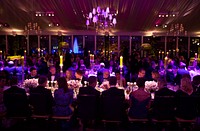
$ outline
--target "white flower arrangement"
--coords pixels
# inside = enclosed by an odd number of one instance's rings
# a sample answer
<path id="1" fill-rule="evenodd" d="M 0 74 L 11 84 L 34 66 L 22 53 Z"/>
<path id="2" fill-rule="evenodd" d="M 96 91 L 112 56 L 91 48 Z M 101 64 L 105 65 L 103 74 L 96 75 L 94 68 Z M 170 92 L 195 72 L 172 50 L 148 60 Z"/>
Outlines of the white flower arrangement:
<path id="1" fill-rule="evenodd" d="M 32 78 L 34 79 L 26 79 L 23 83 L 24 88 L 36 88 L 38 85 L 38 79 Z"/>
<path id="2" fill-rule="evenodd" d="M 100 84 L 100 88 L 104 89 L 108 89 L 110 86 L 109 81 L 103 81 L 101 85 Z"/>
<path id="3" fill-rule="evenodd" d="M 68 82 L 67 80 L 68 88 L 73 89 L 82 87 L 82 85 L 81 81 L 77 80 L 69 80 Z"/>
<path id="4" fill-rule="evenodd" d="M 158 83 L 155 81 L 146 81 L 145 84 L 145 91 L 149 92 L 150 93 L 157 91 L 159 88 L 158 87 Z"/>

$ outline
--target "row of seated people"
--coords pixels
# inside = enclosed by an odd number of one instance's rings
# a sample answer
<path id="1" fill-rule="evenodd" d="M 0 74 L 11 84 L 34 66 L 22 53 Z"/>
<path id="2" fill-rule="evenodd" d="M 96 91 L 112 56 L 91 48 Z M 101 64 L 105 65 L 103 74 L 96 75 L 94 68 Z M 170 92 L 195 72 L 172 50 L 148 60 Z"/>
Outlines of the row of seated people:
<path id="1" fill-rule="evenodd" d="M 17 84 L 17 78 L 13 77 L 10 81 L 11 87 L 3 92 L 3 101 L 7 110 L 7 116 L 31 116 L 32 114 L 37 115 L 71 116 L 72 115 L 75 120 L 77 117 L 88 118 L 91 113 L 92 109 L 97 109 L 92 111 L 96 119 L 120 120 L 121 121 L 128 122 L 128 117 L 140 119 L 146 118 L 165 119 L 173 119 L 177 117 L 185 119 L 194 119 L 197 115 L 197 108 L 199 101 L 199 96 L 193 92 L 191 82 L 189 78 L 182 78 L 181 82 L 181 86 L 179 90 L 175 92 L 167 88 L 166 85 L 165 79 L 158 79 L 158 85 L 160 88 L 155 94 L 155 99 L 152 101 L 150 93 L 144 91 L 145 82 L 145 78 L 138 78 L 136 82 L 139 88 L 138 90 L 131 92 L 129 101 L 125 100 L 124 91 L 123 89 L 118 89 L 116 86 L 117 81 L 116 77 L 110 77 L 109 80 L 110 88 L 106 90 L 101 93 L 94 89 L 97 82 L 97 78 L 93 76 L 89 77 L 88 81 L 90 86 L 86 87 L 81 87 L 79 90 L 78 99 L 76 100 L 73 99 L 73 90 L 68 89 L 66 80 L 63 76 L 58 79 L 58 89 L 54 93 L 54 98 L 52 95 L 51 91 L 45 88 L 47 81 L 47 76 L 40 76 L 38 80 L 39 86 L 35 88 L 30 89 L 30 94 L 31 95 L 27 96 L 25 90 L 18 87 Z M 82 103 L 85 99 L 84 95 L 90 95 L 86 101 Z M 91 95 L 94 96 L 95 99 L 90 99 Z M 84 114 L 85 111 L 89 111 L 89 113 Z"/>

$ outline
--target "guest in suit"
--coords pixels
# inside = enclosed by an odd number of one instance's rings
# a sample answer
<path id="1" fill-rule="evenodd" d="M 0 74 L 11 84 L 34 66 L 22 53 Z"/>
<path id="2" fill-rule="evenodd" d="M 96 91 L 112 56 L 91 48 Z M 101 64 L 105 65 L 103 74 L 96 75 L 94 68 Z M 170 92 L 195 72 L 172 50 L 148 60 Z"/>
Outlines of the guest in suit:
<path id="1" fill-rule="evenodd" d="M 102 105 L 104 106 L 100 106 L 104 109 L 101 109 L 102 117 L 106 118 L 107 119 L 121 120 L 123 123 L 125 127 L 128 121 L 128 120 L 126 112 L 127 107 L 128 107 L 125 102 L 125 98 L 124 91 L 123 89 L 118 89 L 116 86 L 117 82 L 117 78 L 114 76 L 110 76 L 109 79 L 110 88 L 102 92 L 101 98 L 102 100 Z"/>
<path id="2" fill-rule="evenodd" d="M 135 82 L 136 82 L 137 78 L 145 78 L 145 74 L 146 72 L 144 68 L 140 68 L 138 74 L 137 75 L 132 77 L 132 81 Z"/>
<path id="3" fill-rule="evenodd" d="M 196 116 L 197 105 L 195 96 L 193 92 L 193 88 L 192 86 L 191 79 L 186 77 L 185 77 L 181 79 L 181 82 L 180 89 L 176 91 L 176 117 L 184 119 L 194 119 Z"/>
<path id="4" fill-rule="evenodd" d="M 78 98 L 78 102 L 80 101 L 81 101 L 82 104 L 80 106 L 79 103 L 78 104 L 77 109 L 78 114 L 81 116 L 82 116 L 82 113 L 80 112 L 84 112 L 90 109 L 87 108 L 93 108 L 89 114 L 92 116 L 86 116 L 88 117 L 86 118 L 91 117 L 96 119 L 95 123 L 96 121 L 97 123 L 100 118 L 99 107 L 100 107 L 99 103 L 100 105 L 100 92 L 95 89 L 95 87 L 97 83 L 97 77 L 93 76 L 90 76 L 88 79 L 89 85 L 85 87 L 81 87 L 79 90 L 79 94 L 77 95 L 81 96 L 86 95 L 87 96 L 83 96 L 86 98 L 88 98 L 86 99 L 81 99 L 82 98 L 84 97 L 81 97 L 80 96 L 80 100 L 79 97 Z M 82 120 L 82 124 L 83 122 L 85 125 L 90 121 L 84 120 Z M 88 104 L 88 100 L 89 99 L 93 99 L 89 102 Z M 86 106 L 88 107 L 85 107 Z"/>
<path id="5" fill-rule="evenodd" d="M 124 98 L 125 98 L 124 94 L 124 90 L 122 89 L 118 89 L 116 86 L 117 82 L 117 78 L 115 76 L 111 76 L 109 79 L 109 82 L 110 88 L 102 92 L 102 96 L 120 96 Z"/>
<path id="6" fill-rule="evenodd" d="M 148 118 L 148 111 L 151 98 L 150 97 L 150 93 L 149 93 L 145 91 L 144 92 L 145 83 L 145 79 L 143 77 L 139 77 L 138 79 L 137 77 L 136 83 L 138 87 L 138 90 L 134 91 L 130 94 L 130 108 L 128 114 L 130 117 L 135 118 Z"/>
<path id="7" fill-rule="evenodd" d="M 105 64 L 104 63 L 100 63 L 100 67 L 97 71 L 97 76 L 99 84 L 103 84 L 102 83 L 104 80 L 104 73 L 108 74 L 109 76 L 110 74 L 110 73 L 108 69 L 105 69 Z"/>
<path id="8" fill-rule="evenodd" d="M 76 70 L 75 74 L 75 78 L 76 80 L 80 80 L 83 85 L 85 80 L 86 82 L 87 80 L 88 79 L 84 76 L 83 71 L 79 70 Z"/>
<path id="9" fill-rule="evenodd" d="M 37 73 L 37 69 L 35 67 L 31 67 L 30 70 L 30 74 L 27 75 L 26 79 L 34 79 L 32 78 L 38 79 L 38 77 L 39 77 Z"/>
<path id="10" fill-rule="evenodd" d="M 126 79 L 121 75 L 119 70 L 116 70 L 115 73 L 115 75 L 117 79 L 117 83 L 119 86 L 126 87 Z"/>
<path id="11" fill-rule="evenodd" d="M 158 84 L 159 90 L 155 92 L 155 97 L 154 101 L 152 105 L 152 112 L 153 118 L 158 119 L 174 119 L 175 112 L 174 108 L 175 110 L 175 92 L 167 88 L 167 80 L 166 82 L 165 78 L 161 77 L 162 78 L 158 79 Z"/>
<path id="12" fill-rule="evenodd" d="M 29 105 L 28 98 L 24 89 L 20 88 L 17 86 L 18 82 L 18 78 L 13 76 L 10 82 L 11 86 L 10 88 L 4 91 L 3 96 L 3 100 L 7 110 L 7 116 L 29 116 L 31 115 L 31 111 L 29 107 Z"/>
<path id="13" fill-rule="evenodd" d="M 172 65 L 168 65 L 167 69 L 166 70 L 166 78 L 167 82 L 171 83 L 169 84 L 174 84 L 175 75 L 174 74 Z"/>
<path id="14" fill-rule="evenodd" d="M 49 67 L 49 72 L 47 76 L 49 81 L 57 81 L 57 80 L 60 76 L 59 75 L 56 71 L 56 68 L 54 66 L 50 66 L 52 67 Z"/>
<path id="15" fill-rule="evenodd" d="M 100 96 L 100 92 L 95 89 L 95 87 L 97 83 L 97 77 L 93 76 L 90 76 L 88 79 L 89 85 L 87 87 L 83 87 L 79 89 L 79 95 L 85 94 L 94 95 L 98 97 Z"/>
<path id="16" fill-rule="evenodd" d="M 71 105 L 73 101 L 73 90 L 69 89 L 68 90 L 67 82 L 65 78 L 66 77 L 60 77 L 60 79 L 59 77 L 57 81 L 58 83 L 58 88 L 59 89 L 55 90 L 54 95 L 55 106 L 54 107 L 54 115 L 59 116 L 67 116 L 71 115 L 73 111 L 72 110 Z"/>
<path id="17" fill-rule="evenodd" d="M 176 84 L 179 85 L 180 85 L 181 77 L 182 79 L 183 75 L 189 75 L 189 71 L 185 70 L 186 64 L 182 62 L 180 62 L 180 67 L 177 72 L 177 74 L 175 80 Z"/>
<path id="18" fill-rule="evenodd" d="M 45 87 L 47 84 L 47 77 L 45 76 L 40 76 L 38 80 L 38 84 L 40 84 L 35 88 L 31 88 L 30 91 L 30 103 L 33 107 L 33 113 L 37 115 L 48 115 L 52 114 L 52 108 L 54 104 L 54 100 L 52 95 L 51 90 L 45 88 Z"/>

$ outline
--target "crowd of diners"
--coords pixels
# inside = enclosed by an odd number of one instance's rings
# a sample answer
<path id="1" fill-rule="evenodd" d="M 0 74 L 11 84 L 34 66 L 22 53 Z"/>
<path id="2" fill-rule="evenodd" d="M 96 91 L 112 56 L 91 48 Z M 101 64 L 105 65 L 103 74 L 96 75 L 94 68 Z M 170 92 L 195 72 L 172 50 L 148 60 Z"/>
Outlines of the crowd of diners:
<path id="1" fill-rule="evenodd" d="M 98 121 L 103 117 L 101 104 L 101 99 L 105 97 L 121 97 L 123 107 L 120 113 L 121 119 L 126 127 L 128 123 L 128 118 L 146 119 L 168 119 L 173 120 L 177 118 L 186 119 L 194 119 L 199 116 L 200 90 L 200 75 L 196 75 L 191 77 L 190 70 L 197 71 L 198 69 L 197 63 L 195 66 L 189 66 L 184 59 L 172 58 L 171 57 L 165 66 L 163 60 L 157 60 L 150 56 L 143 58 L 137 53 L 130 57 L 124 57 L 122 73 L 120 75 L 119 60 L 119 56 L 113 56 L 112 59 L 108 60 L 103 57 L 95 56 L 95 61 L 91 64 L 89 57 L 83 57 L 73 54 L 66 54 L 64 61 L 63 72 L 61 75 L 59 64 L 59 56 L 48 56 L 39 58 L 32 56 L 27 56 L 26 63 L 24 67 L 25 76 L 24 79 L 38 78 L 38 86 L 35 88 L 30 88 L 28 96 L 27 92 L 18 85 L 22 80 L 22 66 L 18 60 L 1 60 L 0 85 L 0 114 L 8 116 L 30 116 L 34 114 L 39 115 L 68 116 L 72 116 L 72 123 L 76 123 L 78 116 L 78 100 L 73 98 L 74 91 L 68 87 L 67 81 L 75 79 L 80 80 L 84 85 L 84 81 L 88 81 L 88 86 L 80 87 L 78 95 L 94 95 L 98 98 L 97 102 L 99 107 L 96 111 L 96 120 Z M 159 90 L 155 92 L 155 96 L 152 101 L 151 93 L 144 90 L 145 86 L 145 81 L 153 81 L 159 82 L 158 83 Z M 130 92 L 129 99 L 125 99 L 124 90 L 115 86 L 121 84 L 126 90 L 127 82 L 136 82 L 138 89 L 134 91 Z M 58 87 L 52 94 L 51 90 L 45 88 L 48 81 L 52 81 L 53 77 L 53 81 L 57 81 Z M 95 89 L 97 84 L 101 84 L 105 81 L 109 81 L 109 88 L 101 92 Z M 168 87 L 171 86 L 176 87 L 176 90 Z M 20 94 L 19 96 L 13 95 L 14 93 Z"/>

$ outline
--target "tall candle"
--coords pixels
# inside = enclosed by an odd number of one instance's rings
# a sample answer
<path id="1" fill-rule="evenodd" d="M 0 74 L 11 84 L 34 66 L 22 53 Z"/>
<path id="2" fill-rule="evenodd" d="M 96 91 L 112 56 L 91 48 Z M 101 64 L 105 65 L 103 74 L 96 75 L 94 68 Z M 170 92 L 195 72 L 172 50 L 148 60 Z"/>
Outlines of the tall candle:
<path id="1" fill-rule="evenodd" d="M 161 51 L 159 51 L 158 59 L 161 59 Z"/>
<path id="2" fill-rule="evenodd" d="M 120 56 L 120 67 L 123 67 L 123 56 Z"/>
<path id="3" fill-rule="evenodd" d="M 24 56 L 21 57 L 22 65 L 23 67 L 24 65 Z"/>
<path id="4" fill-rule="evenodd" d="M 0 60 L 2 60 L 2 50 L 0 50 Z"/>
<path id="5" fill-rule="evenodd" d="M 164 59 L 164 66 L 166 69 L 167 65 L 167 62 L 168 58 L 167 55 Z"/>
<path id="6" fill-rule="evenodd" d="M 24 56 L 26 56 L 26 50 L 24 50 Z"/>
<path id="7" fill-rule="evenodd" d="M 162 59 L 164 59 L 164 51 L 162 51 Z"/>
<path id="8" fill-rule="evenodd" d="M 60 55 L 60 66 L 63 66 L 63 57 L 64 56 Z"/>
<path id="9" fill-rule="evenodd" d="M 195 53 L 195 60 L 197 57 L 197 53 Z"/>
<path id="10" fill-rule="evenodd" d="M 94 62 L 94 55 L 92 54 L 90 54 L 90 62 Z"/>

